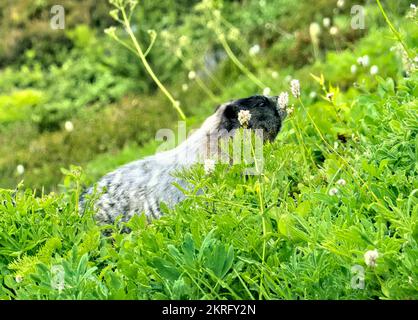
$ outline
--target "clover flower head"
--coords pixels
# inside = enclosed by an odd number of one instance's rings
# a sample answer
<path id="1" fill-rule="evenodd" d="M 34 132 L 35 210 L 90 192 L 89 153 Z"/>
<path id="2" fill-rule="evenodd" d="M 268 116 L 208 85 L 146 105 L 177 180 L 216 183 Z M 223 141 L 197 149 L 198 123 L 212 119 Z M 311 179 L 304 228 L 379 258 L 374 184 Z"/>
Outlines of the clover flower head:
<path id="1" fill-rule="evenodd" d="M 329 195 L 332 196 L 338 195 L 336 194 L 340 191 L 336 188 L 331 188 L 329 191 Z"/>
<path id="2" fill-rule="evenodd" d="M 216 165 L 215 160 L 211 159 L 205 159 L 204 164 L 204 168 L 205 174 L 210 174 L 214 172 L 215 171 L 215 167 Z"/>
<path id="3" fill-rule="evenodd" d="M 365 56 L 360 57 L 357 59 L 357 63 L 362 66 L 365 67 L 369 65 L 370 60 L 368 55 L 363 55 Z"/>
<path id="4" fill-rule="evenodd" d="M 257 44 L 253 46 L 249 49 L 249 52 L 250 56 L 254 56 L 257 55 L 260 51 L 261 50 L 260 45 Z"/>
<path id="5" fill-rule="evenodd" d="M 377 74 L 379 70 L 378 66 L 374 65 L 370 68 L 370 73 L 371 75 L 375 75 Z"/>
<path id="6" fill-rule="evenodd" d="M 66 121 L 64 125 L 65 130 L 68 132 L 72 132 L 74 130 L 74 126 L 72 122 L 70 121 Z"/>
<path id="7" fill-rule="evenodd" d="M 374 267 L 377 265 L 376 262 L 376 261 L 379 256 L 377 249 L 373 249 L 375 250 L 370 250 L 365 253 L 364 255 L 364 259 L 367 266 Z"/>
<path id="8" fill-rule="evenodd" d="M 330 101 L 332 101 L 333 97 L 334 97 L 334 93 L 332 92 L 330 92 L 326 94 L 326 98 Z"/>
<path id="9" fill-rule="evenodd" d="M 25 169 L 23 165 L 22 164 L 19 164 L 18 166 L 17 164 L 16 171 L 18 175 L 23 175 L 25 171 Z"/>
<path id="10" fill-rule="evenodd" d="M 337 182 L 338 185 L 344 186 L 348 183 L 345 182 L 347 181 L 345 180 L 341 178 L 341 180 L 340 178 Z"/>
<path id="11" fill-rule="evenodd" d="M 271 91 L 272 90 L 268 87 L 266 87 L 265 89 L 264 87 L 263 94 L 265 96 L 266 96 L 270 95 Z"/>
<path id="12" fill-rule="evenodd" d="M 325 17 L 322 22 L 324 27 L 327 28 L 329 28 L 331 24 L 331 19 L 327 17 Z"/>
<path id="13" fill-rule="evenodd" d="M 319 24 L 315 22 L 314 22 L 310 24 L 309 28 L 309 32 L 311 37 L 314 38 L 318 37 L 321 32 L 321 29 Z"/>
<path id="14" fill-rule="evenodd" d="M 335 26 L 332 26 L 330 29 L 330 34 L 333 35 L 333 36 L 338 34 L 339 33 L 339 29 Z"/>
<path id="15" fill-rule="evenodd" d="M 406 18 L 412 19 L 416 17 L 417 11 L 417 6 L 415 4 L 411 3 L 410 6 L 410 11 L 407 13 Z"/>
<path id="16" fill-rule="evenodd" d="M 295 79 L 293 79 L 290 84 L 291 86 L 291 90 L 292 94 L 295 98 L 299 98 L 300 96 L 300 84 L 299 80 Z"/>
<path id="17" fill-rule="evenodd" d="M 337 3 L 337 7 L 342 8 L 344 6 L 345 2 L 345 0 L 338 0 Z"/>
<path id="18" fill-rule="evenodd" d="M 196 72 L 192 70 L 188 73 L 188 76 L 189 80 L 194 80 L 196 77 Z"/>
<path id="19" fill-rule="evenodd" d="M 251 114 L 249 110 L 240 110 L 238 114 L 238 120 L 242 127 L 247 128 L 250 120 L 251 118 Z"/>
<path id="20" fill-rule="evenodd" d="M 279 109 L 286 109 L 289 103 L 289 96 L 287 92 L 281 92 L 278 97 L 277 104 Z"/>

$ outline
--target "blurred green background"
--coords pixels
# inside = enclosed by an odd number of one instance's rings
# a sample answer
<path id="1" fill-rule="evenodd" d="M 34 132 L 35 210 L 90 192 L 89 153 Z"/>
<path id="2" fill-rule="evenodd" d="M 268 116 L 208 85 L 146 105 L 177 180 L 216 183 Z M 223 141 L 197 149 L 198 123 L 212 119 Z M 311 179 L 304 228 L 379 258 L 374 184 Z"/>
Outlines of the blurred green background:
<path id="1" fill-rule="evenodd" d="M 65 29 L 56 31 L 50 28 L 51 7 L 58 3 L 54 0 L 8 0 L 0 2 L 0 187 L 13 188 L 23 179 L 26 186 L 47 191 L 55 190 L 62 180 L 61 168 L 66 168 L 73 164 L 84 167 L 89 181 L 93 182 L 103 174 L 121 164 L 153 152 L 158 144 L 153 139 L 158 128 L 176 128 L 178 116 L 147 74 L 136 56 L 118 44 L 104 33 L 104 29 L 117 24 L 108 14 L 112 7 L 107 1 L 82 0 L 67 0 L 60 3 L 65 9 Z M 221 9 L 223 17 L 222 31 L 233 51 L 243 64 L 275 93 L 286 86 L 290 76 L 298 74 L 310 99 L 316 99 L 310 72 L 324 72 L 327 79 L 344 90 L 355 90 L 352 86 L 358 75 L 350 72 L 350 67 L 355 61 L 355 55 L 347 53 L 359 42 L 356 51 L 370 55 L 379 66 L 381 75 L 395 77 L 400 73 L 390 42 L 378 31 L 385 23 L 374 1 L 342 1 L 332 0 L 304 1 L 282 0 L 200 1 L 185 0 L 173 1 L 141 0 L 132 18 L 132 26 L 140 42 L 146 46 L 150 40 L 148 29 L 157 32 L 157 39 L 147 58 L 160 79 L 181 103 L 191 126 L 195 126 L 212 113 L 217 104 L 232 99 L 264 92 L 261 88 L 250 81 L 228 57 L 211 27 L 213 12 Z M 350 28 L 350 10 L 353 4 L 366 5 L 366 27 L 363 31 Z M 409 1 L 384 1 L 385 6 L 393 17 L 402 16 L 409 10 Z M 319 66 L 325 60 L 329 61 L 326 71 Z M 119 30 L 119 37 L 128 39 L 125 33 Z M 188 77 L 193 70 L 198 78 Z"/>

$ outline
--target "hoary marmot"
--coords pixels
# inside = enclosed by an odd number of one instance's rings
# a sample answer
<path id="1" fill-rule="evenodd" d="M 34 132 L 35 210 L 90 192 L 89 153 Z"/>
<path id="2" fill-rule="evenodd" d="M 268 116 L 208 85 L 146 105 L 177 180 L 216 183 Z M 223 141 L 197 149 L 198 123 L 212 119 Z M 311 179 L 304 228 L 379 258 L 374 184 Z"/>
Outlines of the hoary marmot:
<path id="1" fill-rule="evenodd" d="M 285 109 L 279 107 L 277 96 L 270 96 L 256 95 L 250 97 L 236 100 L 220 105 L 213 114 L 205 120 L 201 127 L 176 148 L 147 157 L 127 164 L 106 175 L 97 182 L 97 190 L 99 197 L 95 202 L 96 218 L 99 223 L 113 223 L 118 216 L 122 214 L 122 221 L 127 221 L 135 214 L 145 213 L 148 219 L 158 219 L 161 215 L 159 203 L 163 202 L 171 207 L 185 198 L 184 194 L 172 184 L 175 182 L 183 186 L 184 182 L 180 179 L 173 176 L 173 172 L 190 167 L 207 155 L 208 145 L 217 141 L 225 135 L 229 135 L 241 126 L 238 115 L 242 110 L 250 112 L 251 117 L 246 125 L 247 129 L 261 129 L 264 141 L 273 141 L 279 132 L 287 114 Z M 80 203 L 81 210 L 85 205 L 85 196 L 92 193 L 95 188 L 91 187 L 81 196 Z"/>

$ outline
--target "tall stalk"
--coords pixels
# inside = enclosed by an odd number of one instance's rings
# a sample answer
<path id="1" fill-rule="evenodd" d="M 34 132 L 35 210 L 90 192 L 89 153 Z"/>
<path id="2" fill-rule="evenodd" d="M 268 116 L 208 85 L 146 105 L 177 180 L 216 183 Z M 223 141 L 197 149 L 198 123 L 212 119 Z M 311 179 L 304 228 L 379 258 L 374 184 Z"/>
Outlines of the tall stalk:
<path id="1" fill-rule="evenodd" d="M 111 16 L 122 25 L 129 36 L 134 46 L 134 48 L 117 37 L 114 29 L 110 29 L 107 33 L 119 43 L 133 52 L 137 55 L 141 62 L 144 66 L 147 72 L 160 89 L 169 100 L 174 108 L 178 113 L 183 121 L 186 117 L 182 110 L 180 106 L 180 102 L 175 99 L 161 82 L 153 70 L 146 58 L 146 57 L 155 41 L 156 35 L 152 36 L 151 44 L 148 49 L 144 52 L 141 46 L 135 36 L 130 23 L 130 19 L 137 3 L 138 2 L 134 1 L 115 0 L 110 2 L 118 9 L 111 12 Z M 126 8 L 129 4 L 129 12 L 127 15 Z M 121 20 L 118 15 L 120 11 L 122 18 Z"/>
<path id="2" fill-rule="evenodd" d="M 409 49 L 403 40 L 401 34 L 396 29 L 393 25 L 382 6 L 380 0 L 376 0 L 376 1 L 383 16 L 390 29 L 394 35 L 400 43 L 404 49 L 409 58 L 411 59 L 414 57 L 413 56 Z"/>

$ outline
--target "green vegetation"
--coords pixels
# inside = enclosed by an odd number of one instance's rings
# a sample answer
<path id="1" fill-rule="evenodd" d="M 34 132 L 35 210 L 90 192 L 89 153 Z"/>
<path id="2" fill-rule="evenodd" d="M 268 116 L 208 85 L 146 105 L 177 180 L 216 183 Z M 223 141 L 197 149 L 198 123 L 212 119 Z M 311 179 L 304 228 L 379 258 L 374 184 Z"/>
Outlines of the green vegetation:
<path id="1" fill-rule="evenodd" d="M 159 145 L 153 138 L 159 128 L 175 128 L 178 115 L 148 75 L 137 57 L 102 32 L 114 23 L 108 14 L 113 6 L 104 3 L 93 9 L 92 1 L 68 1 L 67 29 L 54 32 L 48 29 L 48 11 L 52 3 L 21 0 L 13 4 L 0 4 L 1 37 L 8 40 L 9 46 L 0 45 L 0 180 L 0 232 L 0 299 L 418 299 L 418 78 L 416 61 L 407 57 L 399 39 L 413 56 L 417 55 L 418 27 L 415 12 L 407 2 L 381 2 L 397 34 L 388 26 L 377 3 L 366 4 L 366 30 L 355 30 L 350 27 L 352 1 L 345 1 L 343 7 L 336 7 L 336 0 L 321 0 L 313 7 L 301 1 L 187 1 L 141 2 L 133 13 L 131 24 L 140 43 L 146 48 L 153 38 L 153 29 L 157 36 L 147 59 L 160 80 L 180 103 L 190 127 L 197 127 L 221 102 L 262 92 L 266 86 L 275 94 L 289 89 L 289 79 L 300 79 L 302 92 L 301 100 L 291 99 L 294 109 L 275 142 L 264 146 L 264 170 L 262 176 L 243 176 L 243 165 L 218 165 L 212 174 L 205 174 L 202 164 L 180 174 L 195 186 L 196 190 L 183 190 L 189 197 L 172 210 L 163 207 L 164 217 L 150 224 L 140 214 L 127 223 L 132 233 L 119 233 L 124 225 L 97 226 L 91 209 L 82 217 L 77 210 L 79 194 L 85 186 L 122 164 L 154 152 Z M 359 289 L 355 281 L 358 270 L 364 271 L 364 289 Z M 127 44 L 130 40 L 121 29 L 115 34 Z M 325 17 L 332 18 L 330 27 L 322 26 Z M 314 32 L 313 22 L 320 24 L 319 34 Z M 375 260 L 365 257 L 377 249 Z M 112 230 L 108 238 L 101 233 L 104 229 Z M 13 44 L 11 34 L 19 35 Z"/>

